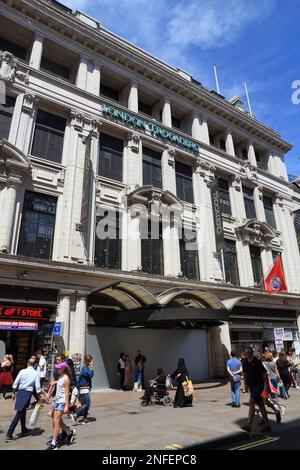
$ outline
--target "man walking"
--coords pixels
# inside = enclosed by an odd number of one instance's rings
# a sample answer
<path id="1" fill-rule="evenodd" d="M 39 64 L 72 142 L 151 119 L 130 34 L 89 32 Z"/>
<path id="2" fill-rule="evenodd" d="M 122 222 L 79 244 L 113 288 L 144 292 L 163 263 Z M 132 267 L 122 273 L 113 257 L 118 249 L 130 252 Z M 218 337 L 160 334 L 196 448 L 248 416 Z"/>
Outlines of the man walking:
<path id="1" fill-rule="evenodd" d="M 42 388 L 43 384 L 43 383 L 45 380 L 47 369 L 47 362 L 41 351 L 39 351 L 37 352 L 38 364 L 38 369 L 37 369 L 40 375 L 40 382 Z"/>
<path id="2" fill-rule="evenodd" d="M 227 362 L 227 370 L 230 376 L 231 388 L 231 400 L 232 398 L 231 406 L 239 408 L 240 406 L 240 396 L 241 378 L 241 374 L 243 370 L 241 361 L 236 357 L 236 354 L 233 350 L 231 353 L 231 358 Z"/>
<path id="3" fill-rule="evenodd" d="M 15 406 L 16 414 L 7 432 L 6 438 L 6 442 L 14 440 L 13 435 L 14 431 L 19 421 L 21 422 L 22 437 L 31 432 L 26 426 L 26 410 L 29 405 L 34 388 L 39 396 L 41 391 L 40 382 L 40 376 L 38 371 L 34 370 L 34 361 L 31 359 L 29 359 L 27 368 L 20 371 L 12 387 L 13 391 L 12 399 L 15 400 L 16 397 L 16 402 Z"/>
<path id="4" fill-rule="evenodd" d="M 255 413 L 255 404 L 257 404 L 262 415 L 263 421 L 261 425 L 261 431 L 264 432 L 271 431 L 271 429 L 266 410 L 262 396 L 262 391 L 263 393 L 265 383 L 268 384 L 268 373 L 261 360 L 254 356 L 253 348 L 247 347 L 245 351 L 245 355 L 246 359 L 243 365 L 243 370 L 246 375 L 250 393 L 249 408 L 249 415 L 246 424 L 241 427 L 244 431 L 250 432 Z"/>

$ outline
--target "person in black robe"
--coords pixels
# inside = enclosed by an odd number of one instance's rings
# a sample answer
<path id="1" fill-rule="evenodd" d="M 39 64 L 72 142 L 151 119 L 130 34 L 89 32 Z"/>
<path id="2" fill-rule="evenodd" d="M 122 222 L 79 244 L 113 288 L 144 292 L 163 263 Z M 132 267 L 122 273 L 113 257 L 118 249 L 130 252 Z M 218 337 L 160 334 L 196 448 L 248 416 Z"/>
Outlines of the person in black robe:
<path id="1" fill-rule="evenodd" d="M 193 395 L 187 396 L 184 395 L 183 382 L 189 379 L 189 373 L 183 358 L 179 358 L 177 368 L 170 376 L 177 381 L 177 388 L 174 401 L 174 407 L 183 407 L 192 406 Z"/>

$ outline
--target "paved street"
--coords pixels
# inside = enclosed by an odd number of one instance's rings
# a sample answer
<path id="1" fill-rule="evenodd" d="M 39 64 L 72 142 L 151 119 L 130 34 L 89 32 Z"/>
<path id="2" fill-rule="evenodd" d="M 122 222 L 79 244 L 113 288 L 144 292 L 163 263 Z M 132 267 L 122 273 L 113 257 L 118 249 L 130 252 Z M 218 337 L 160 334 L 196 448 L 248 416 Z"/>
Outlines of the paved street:
<path id="1" fill-rule="evenodd" d="M 284 402 L 286 406 L 286 413 L 281 424 L 275 423 L 275 415 L 270 413 L 272 432 L 265 435 L 258 435 L 250 438 L 246 433 L 240 432 L 239 427 L 243 422 L 248 413 L 247 400 L 247 395 L 242 395 L 242 405 L 240 409 L 233 409 L 225 404 L 230 402 L 229 385 L 223 382 L 211 382 L 201 384 L 196 386 L 193 408 L 177 409 L 157 405 L 152 407 L 141 407 L 139 398 L 142 394 L 135 392 L 105 391 L 92 393 L 92 401 L 91 416 L 95 417 L 97 421 L 86 425 L 77 426 L 77 440 L 72 446 L 61 448 L 65 450 L 86 449 L 122 450 L 139 449 L 155 450 L 162 449 L 174 450 L 189 447 L 195 447 L 201 449 L 230 449 L 242 447 L 247 448 L 282 448 L 289 449 L 299 448 L 300 426 L 300 391 L 292 389 L 290 399 Z M 0 433 L 0 450 L 11 449 L 29 449 L 38 450 L 45 449 L 48 437 L 52 434 L 50 418 L 47 414 L 48 408 L 43 408 L 37 427 L 33 431 L 33 435 L 17 439 L 13 442 L 5 443 L 5 435 Z M 13 406 L 11 400 L 0 401 L 0 425 L 5 431 L 13 414 Z M 258 433 L 258 425 L 259 419 L 257 417 L 253 431 Z M 251 444 L 260 441 L 259 445 L 251 447 Z"/>

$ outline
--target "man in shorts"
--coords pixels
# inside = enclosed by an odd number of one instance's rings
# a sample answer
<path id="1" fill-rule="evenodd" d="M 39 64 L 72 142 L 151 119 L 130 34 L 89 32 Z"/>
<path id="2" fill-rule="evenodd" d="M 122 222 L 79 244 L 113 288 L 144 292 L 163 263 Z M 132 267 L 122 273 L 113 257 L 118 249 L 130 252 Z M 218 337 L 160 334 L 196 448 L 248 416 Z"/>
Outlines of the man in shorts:
<path id="1" fill-rule="evenodd" d="M 251 428 L 255 413 L 255 404 L 257 404 L 262 415 L 263 420 L 260 426 L 261 432 L 266 432 L 271 431 L 271 429 L 266 410 L 262 396 L 262 393 L 264 389 L 265 383 L 268 383 L 268 373 L 261 360 L 254 356 L 253 348 L 247 347 L 245 351 L 245 359 L 243 366 L 243 371 L 246 376 L 250 392 L 249 409 L 249 414 L 248 419 L 245 424 L 241 428 L 247 432 L 251 432 Z"/>

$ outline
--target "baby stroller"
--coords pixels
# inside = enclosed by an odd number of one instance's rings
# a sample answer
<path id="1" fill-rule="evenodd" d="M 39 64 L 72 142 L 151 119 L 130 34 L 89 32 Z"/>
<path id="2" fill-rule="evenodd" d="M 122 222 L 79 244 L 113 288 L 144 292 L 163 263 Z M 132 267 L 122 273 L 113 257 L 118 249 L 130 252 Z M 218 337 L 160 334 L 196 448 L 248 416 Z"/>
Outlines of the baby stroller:
<path id="1" fill-rule="evenodd" d="M 166 383 L 159 382 L 155 379 L 150 382 L 149 386 L 147 386 L 145 392 L 144 397 L 140 398 L 143 400 L 141 405 L 146 406 L 151 406 L 155 404 L 161 404 L 165 406 L 170 406 L 173 404 L 173 400 L 170 396 L 167 390 Z"/>

